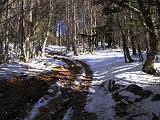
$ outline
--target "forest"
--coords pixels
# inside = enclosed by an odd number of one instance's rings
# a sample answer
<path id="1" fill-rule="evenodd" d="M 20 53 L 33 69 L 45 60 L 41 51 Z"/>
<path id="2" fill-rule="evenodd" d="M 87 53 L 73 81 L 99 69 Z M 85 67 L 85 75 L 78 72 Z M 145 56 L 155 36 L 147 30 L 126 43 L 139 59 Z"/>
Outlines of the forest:
<path id="1" fill-rule="evenodd" d="M 160 120 L 160 85 L 160 62 L 160 0 L 0 0 L 0 91 L 0 120 L 132 120 Z"/>

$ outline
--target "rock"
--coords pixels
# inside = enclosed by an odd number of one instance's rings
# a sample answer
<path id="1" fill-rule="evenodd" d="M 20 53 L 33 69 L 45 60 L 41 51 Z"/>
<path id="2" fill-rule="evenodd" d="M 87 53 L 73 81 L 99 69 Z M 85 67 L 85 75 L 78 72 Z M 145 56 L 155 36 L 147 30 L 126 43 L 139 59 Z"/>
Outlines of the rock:
<path id="1" fill-rule="evenodd" d="M 149 90 L 145 90 L 143 91 L 141 96 L 144 98 L 148 98 L 151 94 L 154 94 Z"/>
<path id="2" fill-rule="evenodd" d="M 128 91 L 133 93 L 137 95 L 142 95 L 143 91 L 144 90 L 140 87 L 134 84 L 129 85 L 126 89 Z"/>
<path id="3" fill-rule="evenodd" d="M 151 100 L 152 101 L 160 101 L 160 94 L 156 94 L 156 96 L 155 94 Z"/>

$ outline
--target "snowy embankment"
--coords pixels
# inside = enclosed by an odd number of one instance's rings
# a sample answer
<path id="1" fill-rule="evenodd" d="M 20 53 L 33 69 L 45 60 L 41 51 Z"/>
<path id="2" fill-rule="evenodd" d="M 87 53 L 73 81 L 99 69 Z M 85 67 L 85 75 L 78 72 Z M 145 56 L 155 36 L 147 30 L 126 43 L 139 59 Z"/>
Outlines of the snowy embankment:
<path id="1" fill-rule="evenodd" d="M 140 120 L 159 119 L 160 117 L 160 103 L 159 99 L 160 95 L 160 90 L 159 83 L 160 77 L 149 75 L 141 71 L 143 63 L 144 62 L 140 62 L 126 63 L 124 61 L 122 50 L 118 49 L 112 49 L 114 50 L 97 51 L 94 55 L 88 54 L 84 54 L 79 56 L 79 59 L 83 60 L 91 66 L 94 72 L 94 79 L 90 88 L 90 92 L 88 96 L 88 101 L 86 107 L 87 111 L 96 113 L 97 115 L 98 120 L 104 120 L 125 119 L 131 119 L 133 118 L 137 120 L 142 119 Z M 116 89 L 112 91 L 109 90 L 110 83 L 114 82 L 113 87 L 114 85 Z M 159 62 L 154 65 L 159 69 Z M 137 89 L 138 93 L 134 93 Z"/>
<path id="2" fill-rule="evenodd" d="M 60 60 L 52 58 L 53 57 L 40 57 L 35 59 L 29 63 L 21 63 L 23 62 L 18 63 L 4 64 L 0 65 L 0 80 L 12 80 L 12 78 L 17 77 L 23 77 L 25 78 L 39 75 L 39 74 L 43 73 L 43 74 L 51 71 L 55 68 L 53 67 L 66 66 L 66 65 L 67 64 Z M 31 111 L 28 114 L 25 119 L 26 120 L 33 120 L 39 115 L 40 109 L 46 106 L 50 101 L 59 96 L 61 91 L 58 90 L 61 88 L 58 88 L 62 86 L 57 82 L 56 84 L 57 85 L 52 87 L 47 90 L 48 93 L 51 93 L 56 91 L 58 93 L 55 96 L 45 95 L 38 100 L 33 106 Z"/>
<path id="3" fill-rule="evenodd" d="M 41 58 L 36 58 L 36 59 L 29 63 L 25 63 L 21 62 L 17 63 L 5 64 L 0 65 L 0 80 L 6 79 L 9 80 L 7 79 L 12 79 L 12 77 L 17 77 L 15 76 L 22 77 L 27 77 L 34 76 L 38 74 L 51 71 L 51 68 L 60 66 L 64 66 L 66 64 L 60 60 L 54 59 L 55 58 L 45 57 L 39 57 Z"/>

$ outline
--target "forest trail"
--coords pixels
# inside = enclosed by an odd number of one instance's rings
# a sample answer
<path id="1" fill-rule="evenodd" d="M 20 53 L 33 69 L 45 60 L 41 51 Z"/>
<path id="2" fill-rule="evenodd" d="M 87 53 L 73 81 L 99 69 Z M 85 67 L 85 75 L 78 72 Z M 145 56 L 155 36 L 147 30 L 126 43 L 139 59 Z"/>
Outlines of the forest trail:
<path id="1" fill-rule="evenodd" d="M 135 62 L 129 63 L 125 63 L 123 57 L 123 53 L 121 49 L 108 49 L 104 50 L 100 50 L 96 51 L 94 55 L 90 54 L 83 54 L 77 57 L 89 64 L 93 71 L 93 79 L 91 85 L 89 89 L 88 100 L 85 109 L 89 112 L 96 113 L 97 120 L 128 120 L 132 119 L 137 120 L 160 120 L 160 92 L 159 81 L 160 77 L 147 74 L 141 71 L 143 64 L 143 62 L 138 61 L 138 58 L 134 56 Z M 155 68 L 159 69 L 159 62 L 158 60 L 155 64 Z"/>
<path id="2" fill-rule="evenodd" d="M 135 62 L 131 63 L 125 63 L 123 57 L 123 53 L 121 49 L 108 49 L 103 51 L 99 50 L 92 54 L 85 53 L 78 56 L 68 55 L 71 57 L 59 56 L 51 56 L 32 61 L 27 68 L 23 68 L 18 65 L 23 74 L 17 70 L 18 76 L 11 76 L 13 77 L 7 80 L 0 80 L 0 120 L 71 120 L 122 120 L 134 119 L 137 120 L 159 120 L 160 116 L 160 92 L 159 81 L 160 77 L 147 74 L 141 71 L 143 63 L 138 61 L 135 56 Z M 10 71 L 8 66 L 0 68 L 0 74 L 7 70 L 9 76 Z M 160 65 L 157 61 L 154 66 L 158 69 Z M 40 71 L 38 75 L 32 71 Z M 14 66 L 18 66 L 15 63 Z"/>
<path id="3" fill-rule="evenodd" d="M 75 120 L 92 120 L 96 119 L 95 113 L 94 115 L 85 111 L 86 95 L 88 94 L 88 90 L 92 80 L 92 75 L 93 75 L 92 71 L 89 66 L 85 63 L 81 61 L 72 59 L 65 57 L 61 57 L 57 56 L 53 58 L 63 61 L 67 65 L 51 68 L 53 70 L 47 73 L 42 73 L 38 75 L 31 77 L 27 78 L 23 76 L 24 77 L 14 77 L 9 80 L 0 81 L 0 107 L 1 105 L 0 112 L 0 119 L 3 120 L 19 119 L 32 120 L 34 119 L 39 120 L 66 120 L 70 119 Z"/>
<path id="4" fill-rule="evenodd" d="M 92 74 L 93 74 L 89 66 L 85 63 L 79 60 L 71 61 L 68 59 L 63 59 L 62 57 L 62 61 L 64 61 L 70 66 L 67 71 L 63 68 L 61 68 L 65 70 L 53 69 L 58 72 L 59 72 L 60 77 L 59 79 L 59 83 L 58 83 L 60 87 L 59 90 L 60 94 L 53 99 L 45 108 L 41 110 L 39 117 L 38 116 L 37 120 L 42 120 L 46 119 L 53 120 L 93 120 L 96 118 L 95 114 L 92 114 L 85 111 L 86 95 L 88 94 L 88 90 L 90 86 L 92 79 Z M 68 76 L 68 79 L 64 79 L 64 78 Z"/>

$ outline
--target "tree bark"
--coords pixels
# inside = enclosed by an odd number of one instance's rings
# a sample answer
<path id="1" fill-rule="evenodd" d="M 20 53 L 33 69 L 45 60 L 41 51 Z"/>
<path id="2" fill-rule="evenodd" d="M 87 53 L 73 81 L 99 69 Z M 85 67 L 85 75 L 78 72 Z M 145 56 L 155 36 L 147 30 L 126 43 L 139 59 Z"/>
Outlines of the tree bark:
<path id="1" fill-rule="evenodd" d="M 24 46 L 25 38 L 24 24 L 24 2 L 25 1 L 21 0 L 21 13 L 20 24 L 19 28 L 20 26 L 20 60 L 25 62 L 26 61 L 25 54 Z"/>
<path id="2" fill-rule="evenodd" d="M 45 49 L 47 42 L 50 32 L 51 22 L 51 12 L 49 15 L 47 29 L 46 36 L 45 36 L 42 48 L 42 56 L 44 56 L 45 50 Z"/>
<path id="3" fill-rule="evenodd" d="M 150 48 L 149 52 L 147 56 L 147 58 L 143 66 L 142 70 L 147 73 L 150 74 L 156 74 L 156 71 L 154 67 L 154 63 L 156 59 L 156 56 L 159 51 L 159 42 L 158 35 L 157 35 L 155 30 L 154 28 L 154 24 L 152 20 L 151 15 L 150 15 L 148 10 L 145 7 L 144 2 L 143 4 L 142 0 L 137 0 L 139 7 L 142 13 L 142 15 L 144 18 L 146 25 L 148 28 L 149 40 Z"/>
<path id="4" fill-rule="evenodd" d="M 0 0 L 0 15 L 1 13 L 2 12 L 5 5 L 8 1 L 9 0 L 2 0 L 4 1 Z"/>
<path id="5" fill-rule="evenodd" d="M 134 61 L 130 55 L 129 49 L 127 45 L 127 40 L 126 39 L 125 32 L 120 24 L 118 17 L 118 14 L 117 16 L 117 22 L 120 29 L 122 35 L 123 47 L 124 55 L 125 61 L 127 64 L 127 60 L 128 58 L 128 62 L 133 62 Z"/>

